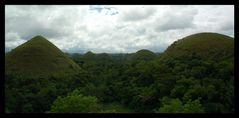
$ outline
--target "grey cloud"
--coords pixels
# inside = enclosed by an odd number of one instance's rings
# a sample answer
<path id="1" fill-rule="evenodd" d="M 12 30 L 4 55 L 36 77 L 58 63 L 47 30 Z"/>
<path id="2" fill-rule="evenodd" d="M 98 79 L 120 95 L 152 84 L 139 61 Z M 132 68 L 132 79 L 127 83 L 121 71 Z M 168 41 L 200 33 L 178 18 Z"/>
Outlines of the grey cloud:
<path id="1" fill-rule="evenodd" d="M 14 41 L 19 38 L 19 35 L 16 33 L 9 32 L 9 34 L 8 32 L 5 36 L 7 40 L 8 39 L 7 41 Z"/>
<path id="2" fill-rule="evenodd" d="M 233 22 L 229 22 L 231 21 L 223 23 L 222 23 L 220 27 L 220 30 L 226 31 L 229 30 L 233 30 L 234 29 L 234 25 Z"/>

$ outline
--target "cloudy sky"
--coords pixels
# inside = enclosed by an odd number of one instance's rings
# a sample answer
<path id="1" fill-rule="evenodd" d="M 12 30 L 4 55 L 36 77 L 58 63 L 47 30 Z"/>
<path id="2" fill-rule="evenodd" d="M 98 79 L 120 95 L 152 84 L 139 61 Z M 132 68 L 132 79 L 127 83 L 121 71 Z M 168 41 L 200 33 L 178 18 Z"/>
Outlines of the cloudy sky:
<path id="1" fill-rule="evenodd" d="M 83 53 L 90 50 L 96 53 L 106 52 L 109 53 L 126 53 L 135 52 L 141 49 L 148 49 L 155 52 L 162 52 L 173 42 L 188 35 L 201 32 L 215 32 L 224 34 L 229 36 L 234 37 L 234 5 L 214 5 L 210 6 L 202 5 L 195 6 L 195 5 L 184 6 L 180 5 L 170 5 L 168 6 L 162 5 L 100 5 L 25 5 L 5 5 L 5 50 L 8 51 L 16 47 L 37 35 L 41 35 L 45 37 L 62 50 L 66 52 L 74 52 Z"/>

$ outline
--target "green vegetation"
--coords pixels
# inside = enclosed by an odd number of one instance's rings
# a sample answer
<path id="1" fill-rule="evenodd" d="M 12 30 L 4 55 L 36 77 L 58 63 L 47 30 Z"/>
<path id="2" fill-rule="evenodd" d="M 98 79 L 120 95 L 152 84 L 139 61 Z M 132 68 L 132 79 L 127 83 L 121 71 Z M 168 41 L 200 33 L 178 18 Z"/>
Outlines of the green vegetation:
<path id="1" fill-rule="evenodd" d="M 63 97 L 59 96 L 53 103 L 51 107 L 50 113 L 127 113 L 132 112 L 131 110 L 120 104 L 115 102 L 113 103 L 99 104 L 97 98 L 93 96 L 85 96 L 77 89 L 72 92 L 71 92 L 65 97 Z"/>
<path id="2" fill-rule="evenodd" d="M 31 40 L 6 54 L 6 61 L 5 88 L 6 112 L 22 113 L 37 112 L 46 113 L 50 112 L 57 113 L 136 113 L 229 113 L 234 112 L 234 39 L 227 36 L 215 33 L 199 33 L 184 38 L 175 42 L 163 53 L 159 55 L 147 50 L 141 50 L 135 53 L 129 54 L 108 54 L 104 53 L 98 54 L 89 51 L 85 54 L 64 54 L 56 48 L 51 45 L 45 40 Z M 64 59 L 59 62 L 54 60 L 57 54 L 64 55 Z M 69 72 L 71 76 L 61 76 L 61 72 L 65 74 Z M 20 73 L 24 73 L 24 76 L 16 75 L 15 70 Z M 35 46 L 39 42 L 46 42 L 41 45 Z M 68 67 L 64 65 L 73 64 L 73 67 Z M 39 47 L 34 52 L 34 47 Z M 41 55 L 35 55 L 39 51 Z M 38 76 L 40 74 L 46 75 L 48 76 Z M 47 47 L 47 51 L 42 51 Z M 21 62 L 17 59 L 22 60 L 27 59 Z M 28 64 L 32 66 L 24 66 Z M 33 49 L 29 52 L 28 49 Z"/>
<path id="3" fill-rule="evenodd" d="M 119 103 L 115 102 L 111 103 L 106 103 L 101 106 L 101 111 L 98 113 L 133 113 L 133 111 L 125 106 Z"/>
<path id="4" fill-rule="evenodd" d="M 97 112 L 99 107 L 99 105 L 97 103 L 97 98 L 93 96 L 83 96 L 80 92 L 79 90 L 74 90 L 74 91 L 70 93 L 65 97 L 58 97 L 54 102 L 51 107 L 51 113 L 84 113 Z"/>
<path id="5" fill-rule="evenodd" d="M 188 103 L 182 104 L 182 102 L 178 99 L 171 99 L 167 97 L 163 97 L 162 101 L 162 105 L 164 105 L 157 110 L 154 111 L 157 113 L 203 113 L 204 111 L 204 110 L 199 100 L 192 101 L 190 100 L 186 102 Z"/>

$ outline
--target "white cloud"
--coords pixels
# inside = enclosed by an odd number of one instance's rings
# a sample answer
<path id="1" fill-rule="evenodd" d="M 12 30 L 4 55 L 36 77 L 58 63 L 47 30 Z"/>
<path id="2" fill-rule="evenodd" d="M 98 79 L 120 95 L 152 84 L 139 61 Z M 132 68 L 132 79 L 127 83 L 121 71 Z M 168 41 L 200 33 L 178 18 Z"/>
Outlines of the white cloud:
<path id="1" fill-rule="evenodd" d="M 194 20 L 194 16 L 197 15 L 198 12 L 197 9 L 190 7 L 179 6 L 181 7 L 176 6 L 176 9 L 175 6 L 171 6 L 168 10 L 169 11 L 166 11 L 162 17 L 157 18 L 155 22 L 159 21 L 158 27 L 157 25 L 156 30 L 161 31 L 165 31 L 179 29 L 183 29 L 190 28 L 194 27 L 193 20 Z"/>
<path id="2" fill-rule="evenodd" d="M 125 7 L 122 8 L 124 9 L 120 18 L 122 19 L 120 20 L 127 21 L 138 21 L 149 18 L 149 17 L 153 15 L 157 10 L 155 7 L 151 6 L 126 6 L 130 8 L 129 9 L 125 9 Z"/>
<path id="3" fill-rule="evenodd" d="M 148 49 L 156 52 L 165 50 L 170 44 L 179 39 L 191 34 L 201 32 L 216 32 L 228 35 L 234 37 L 234 6 L 230 5 L 211 5 L 207 6 L 201 5 L 196 6 L 194 5 L 183 6 L 172 5 L 174 6 L 166 5 L 109 5 L 95 5 L 91 6 L 85 5 L 33 5 L 29 6 L 25 5 L 5 5 L 5 49 L 12 49 L 28 40 L 36 35 L 43 35 L 57 46 L 64 51 L 75 52 L 85 52 L 90 50 L 97 53 L 104 52 L 135 52 L 141 49 Z"/>

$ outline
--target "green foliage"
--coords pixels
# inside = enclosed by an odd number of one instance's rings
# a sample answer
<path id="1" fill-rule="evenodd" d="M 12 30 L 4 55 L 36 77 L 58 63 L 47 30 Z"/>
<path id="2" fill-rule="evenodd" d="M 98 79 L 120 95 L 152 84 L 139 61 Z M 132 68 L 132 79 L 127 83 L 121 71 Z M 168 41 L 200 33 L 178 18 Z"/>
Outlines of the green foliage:
<path id="1" fill-rule="evenodd" d="M 172 100 L 167 97 L 163 97 L 162 102 L 162 107 L 161 107 L 157 110 L 154 111 L 157 113 L 159 112 L 160 113 L 182 113 L 183 111 L 183 106 L 180 100 L 178 99 L 172 99 Z"/>
<path id="2" fill-rule="evenodd" d="M 203 106 L 205 106 L 205 110 L 208 111 L 210 111 L 212 113 L 225 112 L 226 112 L 224 108 L 223 104 L 219 103 L 207 103 Z"/>
<path id="3" fill-rule="evenodd" d="M 133 113 L 133 111 L 125 106 L 120 104 L 116 102 L 112 102 L 114 103 L 106 103 L 103 105 L 101 107 L 100 113 Z"/>
<path id="4" fill-rule="evenodd" d="M 192 100 L 186 101 L 188 102 L 184 104 L 178 99 L 172 99 L 167 97 L 163 97 L 162 101 L 161 99 L 162 104 L 162 108 L 161 106 L 160 108 L 155 110 L 156 113 L 203 113 L 204 111 L 204 109 L 200 103 L 200 101 L 199 100 L 191 101 Z"/>
<path id="5" fill-rule="evenodd" d="M 197 66 L 195 67 L 193 67 L 191 71 L 192 76 L 200 79 L 204 77 L 205 77 L 206 73 L 206 68 L 205 67 Z"/>
<path id="6" fill-rule="evenodd" d="M 198 99 L 193 101 L 190 100 L 186 102 L 188 103 L 184 104 L 183 111 L 183 112 L 188 113 L 203 113 L 204 111 L 204 109 L 202 105 L 201 105 L 199 100 Z"/>
<path id="7" fill-rule="evenodd" d="M 57 96 L 64 95 L 70 91 L 69 88 L 70 88 L 67 84 L 71 83 L 69 82 L 64 77 L 63 79 L 59 78 L 37 78 L 39 79 L 33 78 L 21 78 L 6 76 L 6 85 L 5 92 L 6 92 L 5 96 L 5 100 L 6 106 L 9 110 L 11 112 L 15 113 L 24 112 L 28 113 L 29 112 L 44 112 L 50 109 L 50 107 L 52 103 L 57 97 Z"/>
<path id="8" fill-rule="evenodd" d="M 70 93 L 65 97 L 59 97 L 56 99 L 51 107 L 51 113 L 93 113 L 98 111 L 99 106 L 97 102 L 97 98 L 93 96 L 85 96 L 81 94 L 79 90 L 74 90 L 74 91 Z"/>

